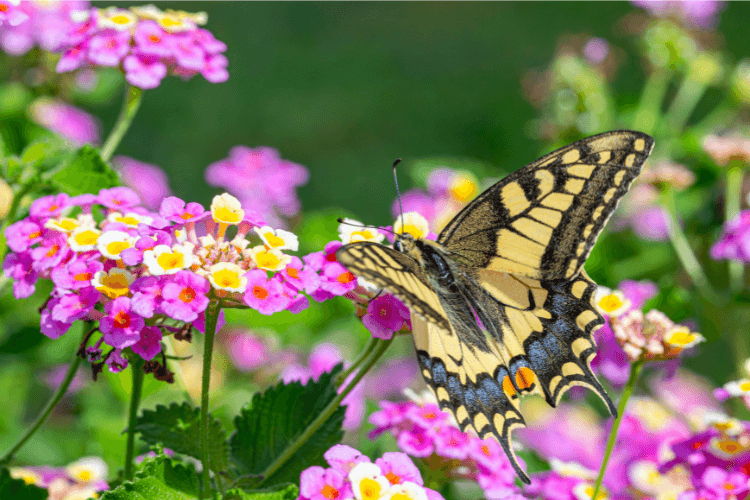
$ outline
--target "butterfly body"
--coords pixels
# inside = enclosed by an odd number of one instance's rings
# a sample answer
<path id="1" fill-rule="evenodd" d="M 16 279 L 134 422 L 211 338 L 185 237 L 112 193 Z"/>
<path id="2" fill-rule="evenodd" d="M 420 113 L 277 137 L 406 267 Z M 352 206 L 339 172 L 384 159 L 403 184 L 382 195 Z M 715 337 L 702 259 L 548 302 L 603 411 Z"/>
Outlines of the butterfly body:
<path id="1" fill-rule="evenodd" d="M 415 348 L 424 379 L 433 390 L 441 408 L 452 413 L 462 430 L 472 429 L 481 437 L 495 435 L 521 480 L 530 481 L 518 463 L 510 441 L 513 428 L 526 426 L 518 406 L 520 396 L 535 393 L 555 407 L 566 390 L 578 384 L 594 390 L 615 416 L 616 409 L 588 365 L 596 352 L 591 333 L 605 321 L 593 305 L 596 286 L 583 269 L 583 264 L 608 218 L 639 172 L 653 146 L 653 139 L 639 132 L 616 131 L 584 139 L 552 153 L 502 179 L 466 206 L 442 231 L 435 242 L 405 234 L 398 235 L 393 248 L 367 241 L 342 246 L 337 253 L 338 260 L 356 275 L 392 292 L 411 308 Z"/>

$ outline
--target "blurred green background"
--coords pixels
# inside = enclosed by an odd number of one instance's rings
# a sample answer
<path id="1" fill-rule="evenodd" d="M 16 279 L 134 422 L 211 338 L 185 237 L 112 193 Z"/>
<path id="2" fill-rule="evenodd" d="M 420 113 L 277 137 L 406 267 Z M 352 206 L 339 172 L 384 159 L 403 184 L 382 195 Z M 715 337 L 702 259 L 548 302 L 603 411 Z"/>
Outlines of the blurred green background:
<path id="1" fill-rule="evenodd" d="M 208 29 L 228 45 L 230 81 L 214 85 L 197 76 L 186 83 L 169 77 L 156 89 L 146 92 L 142 109 L 117 152 L 163 167 L 169 175 L 173 192 L 182 198 L 207 204 L 216 191 L 206 185 L 202 174 L 208 164 L 226 157 L 233 145 L 274 146 L 287 159 L 308 166 L 312 178 L 299 192 L 305 210 L 333 207 L 344 207 L 370 223 L 390 224 L 389 206 L 395 197 L 390 165 L 398 157 L 454 156 L 476 158 L 497 166 L 493 175 L 503 175 L 537 158 L 544 148 L 529 136 L 527 123 L 538 114 L 523 97 L 521 81 L 527 70 L 544 67 L 553 57 L 558 39 L 566 33 L 604 37 L 628 52 L 615 82 L 615 97 L 622 103 L 636 102 L 644 74 L 638 59 L 633 55 L 635 39 L 622 34 L 621 18 L 638 10 L 627 2 L 379 3 L 269 3 L 180 2 L 161 6 L 209 13 Z M 717 31 L 724 34 L 728 51 L 738 59 L 747 54 L 747 21 L 750 17 L 750 4 L 734 2 L 725 7 Z M 119 97 L 100 109 L 91 109 L 103 119 L 105 133 L 114 122 L 120 105 Z M 402 191 L 410 186 L 403 174 Z"/>

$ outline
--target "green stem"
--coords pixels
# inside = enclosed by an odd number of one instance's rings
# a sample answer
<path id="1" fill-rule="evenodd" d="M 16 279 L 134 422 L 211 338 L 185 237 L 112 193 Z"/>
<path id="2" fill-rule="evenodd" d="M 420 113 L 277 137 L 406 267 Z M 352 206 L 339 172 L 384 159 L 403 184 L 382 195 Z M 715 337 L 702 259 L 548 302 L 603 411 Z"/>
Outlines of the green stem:
<path id="1" fill-rule="evenodd" d="M 695 108 L 707 89 L 707 85 L 703 82 L 699 82 L 688 77 L 684 79 L 680 85 L 674 98 L 665 116 L 664 122 L 671 132 L 677 135 L 681 133 Z"/>
<path id="2" fill-rule="evenodd" d="M 143 92 L 140 88 L 128 85 L 125 90 L 124 102 L 117 120 L 104 144 L 101 149 L 101 157 L 106 163 L 110 160 L 116 149 L 132 122 L 137 111 L 140 106 Z"/>
<path id="3" fill-rule="evenodd" d="M 668 224 L 669 237 L 675 251 L 683 267 L 704 299 L 715 305 L 719 303 L 720 299 L 716 293 L 712 288 L 701 265 L 690 246 L 686 236 L 680 225 L 678 214 L 676 210 L 673 191 L 670 187 L 666 187 L 662 192 L 662 205 L 669 217 Z"/>
<path id="4" fill-rule="evenodd" d="M 343 372 L 337 376 L 337 387 L 344 383 L 347 378 L 362 365 L 370 354 L 375 348 L 378 344 L 375 338 L 373 337 L 362 352 L 356 361 L 348 368 Z"/>
<path id="5" fill-rule="evenodd" d="M 54 395 L 42 412 L 37 418 L 35 422 L 20 439 L 5 455 L 0 461 L 0 464 L 6 464 L 12 461 L 15 455 L 46 421 L 59 402 L 63 399 L 80 365 L 82 358 L 76 355 L 72 361 L 64 378 Z M 89 329 L 84 325 L 84 335 Z"/>
<path id="6" fill-rule="evenodd" d="M 352 380 L 328 405 L 308 426 L 298 438 L 291 444 L 261 473 L 262 477 L 267 478 L 273 474 L 289 460 L 293 457 L 298 450 L 311 438 L 321 425 L 325 423 L 338 408 L 343 400 L 351 392 L 364 376 L 375 364 L 388 348 L 395 337 L 390 338 L 392 339 L 382 340 L 373 338 L 371 344 L 374 348 L 361 369 L 357 373 Z"/>
<path id="7" fill-rule="evenodd" d="M 140 356 L 136 356 L 135 361 L 131 362 L 132 380 L 132 387 L 128 423 L 124 478 L 126 480 L 133 480 L 134 474 L 135 426 L 142 393 L 144 377 L 143 365 L 144 361 Z"/>
<path id="8" fill-rule="evenodd" d="M 634 117 L 633 128 L 650 134 L 656 126 L 662 105 L 668 88 L 671 72 L 664 68 L 656 68 L 649 76 L 644 86 L 643 92 L 636 112 Z"/>
<path id="9" fill-rule="evenodd" d="M 643 365 L 643 361 L 637 361 L 631 367 L 629 378 L 624 388 L 618 407 L 618 415 L 614 422 L 610 432 L 605 453 L 599 472 L 592 497 L 592 500 L 596 500 L 600 490 L 607 465 L 615 444 L 619 426 L 624 417 L 626 406 L 636 384 L 639 375 Z"/>
<path id="10" fill-rule="evenodd" d="M 201 455 L 203 468 L 202 473 L 201 498 L 208 498 L 210 491 L 210 471 L 208 429 L 208 416 L 210 379 L 212 362 L 212 356 L 217 323 L 220 310 L 220 304 L 216 301 L 212 301 L 206 309 L 205 314 L 204 353 L 203 362 L 200 429 L 201 435 Z"/>
<path id="11" fill-rule="evenodd" d="M 734 218 L 739 214 L 741 205 L 741 194 L 743 179 L 743 163 L 739 160 L 732 160 L 726 169 L 725 213 L 725 221 L 727 222 Z M 728 260 L 730 287 L 730 291 L 734 294 L 740 293 L 744 287 L 744 265 L 741 261 Z"/>

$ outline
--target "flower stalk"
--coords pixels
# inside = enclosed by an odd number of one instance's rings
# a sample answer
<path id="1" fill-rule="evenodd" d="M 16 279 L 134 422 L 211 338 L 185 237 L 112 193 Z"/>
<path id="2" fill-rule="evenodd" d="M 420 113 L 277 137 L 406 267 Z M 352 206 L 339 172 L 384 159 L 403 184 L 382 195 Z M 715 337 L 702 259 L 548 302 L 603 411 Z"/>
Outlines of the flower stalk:
<path id="1" fill-rule="evenodd" d="M 618 415 L 614 422 L 610 432 L 605 452 L 591 499 L 593 500 L 597 499 L 602 484 L 605 471 L 616 441 L 618 429 L 624 417 L 626 407 L 637 381 L 644 363 L 641 359 L 631 365 L 631 369 L 629 377 L 622 394 L 618 407 Z"/>
<path id="2" fill-rule="evenodd" d="M 143 91 L 139 88 L 134 86 L 128 85 L 125 90 L 124 102 L 117 120 L 113 128 L 101 149 L 101 156 L 104 161 L 108 162 L 130 126 L 141 104 Z"/>
<path id="3" fill-rule="evenodd" d="M 69 367 L 62 382 L 55 393 L 34 423 L 10 450 L 0 460 L 0 464 L 7 464 L 11 462 L 16 454 L 24 445 L 39 429 L 46 421 L 67 392 L 79 368 L 82 358 L 76 354 Z M 91 324 L 86 322 L 83 329 L 84 335 L 89 331 Z"/>
<path id="4" fill-rule="evenodd" d="M 741 193 L 743 178 L 743 161 L 736 159 L 732 159 L 726 169 L 725 213 L 725 221 L 728 222 L 733 219 L 739 214 L 741 205 Z M 730 259 L 728 262 L 730 291 L 734 294 L 740 293 L 744 287 L 744 264 L 740 261 Z"/>
<path id="5" fill-rule="evenodd" d="M 365 352 L 370 352 L 369 356 L 362 363 L 362 367 L 350 382 L 309 425 L 298 438 L 261 473 L 261 477 L 269 477 L 273 474 L 289 460 L 315 433 L 322 424 L 324 424 L 339 407 L 341 403 L 357 385 L 365 375 L 377 362 L 386 351 L 392 342 L 394 337 L 387 340 L 373 338 L 365 349 Z M 361 358 L 355 364 L 360 363 Z"/>
<path id="6" fill-rule="evenodd" d="M 201 457 L 203 466 L 201 488 L 201 498 L 209 498 L 211 489 L 210 486 L 210 473 L 208 429 L 208 415 L 210 380 L 215 333 L 219 315 L 221 308 L 218 301 L 212 301 L 208 306 L 205 313 L 204 355 L 203 362 L 201 404 L 201 418 L 200 422 L 201 444 Z"/>
<path id="7" fill-rule="evenodd" d="M 143 369 L 144 361 L 141 356 L 134 356 L 131 362 L 132 380 L 132 386 L 129 412 L 124 475 L 124 480 L 132 480 L 134 476 L 134 461 L 135 439 L 135 424 L 142 395 L 142 391 L 144 379 L 144 373 Z"/>

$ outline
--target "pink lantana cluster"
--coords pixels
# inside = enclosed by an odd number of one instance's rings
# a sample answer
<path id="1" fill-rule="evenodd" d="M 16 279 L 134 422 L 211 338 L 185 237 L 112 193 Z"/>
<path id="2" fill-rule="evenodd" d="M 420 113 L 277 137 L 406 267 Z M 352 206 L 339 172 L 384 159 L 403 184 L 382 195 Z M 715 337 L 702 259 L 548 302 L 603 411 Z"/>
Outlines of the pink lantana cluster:
<path id="1" fill-rule="evenodd" d="M 384 400 L 380 402 L 381 410 L 370 415 L 369 420 L 376 428 L 368 435 L 373 439 L 387 431 L 394 435 L 401 450 L 412 456 L 423 459 L 429 468 L 443 471 L 449 477 L 476 481 L 483 490 L 488 499 L 503 498 L 518 491 L 515 485 L 516 474 L 498 442 L 493 438 L 480 439 L 472 434 L 461 432 L 451 420 L 450 416 L 439 409 L 437 404 L 422 399 L 419 403 L 408 401 L 397 403 Z"/>
<path id="2" fill-rule="evenodd" d="M 277 150 L 267 147 L 250 148 L 243 146 L 236 146 L 231 150 L 228 158 L 213 163 L 207 167 L 205 174 L 206 182 L 210 185 L 220 187 L 237 197 L 243 204 L 252 199 L 256 211 L 276 227 L 284 227 L 282 218 L 288 218 L 297 214 L 301 206 L 295 190 L 308 182 L 309 175 L 308 170 L 303 166 L 281 158 Z M 259 205 L 258 200 L 264 200 Z"/>
<path id="3" fill-rule="evenodd" d="M 345 293 L 356 286 L 356 279 L 339 265 L 338 273 L 323 269 L 326 258 L 323 252 L 306 256 L 313 265 L 287 254 L 283 250 L 297 251 L 298 241 L 294 234 L 266 226 L 250 212 L 245 212 L 237 199 L 227 194 L 214 197 L 210 210 L 172 196 L 163 201 L 157 214 L 140 207 L 138 195 L 131 188 L 120 187 L 71 198 L 64 193 L 35 200 L 30 207 L 28 217 L 7 227 L 5 234 L 11 252 L 3 264 L 6 277 L 12 279 L 15 298 L 31 296 L 40 277 L 52 281 L 55 287 L 42 311 L 41 332 L 54 339 L 64 335 L 76 320 L 98 321 L 102 337 L 85 351 L 93 362 L 102 359 L 102 342 L 113 348 L 104 358 L 111 371 L 119 371 L 128 365 L 121 349 L 128 348 L 148 361 L 161 352 L 161 335 L 178 332 L 182 323 L 194 324 L 202 330 L 205 310 L 211 300 L 220 301 L 223 307 L 249 307 L 265 315 L 287 310 L 298 313 L 310 303 L 303 292 L 314 294 L 318 300 Z M 252 247 L 246 237 L 252 230 L 261 243 Z M 235 237 L 228 241 L 225 234 L 230 226 L 238 226 Z M 165 319 L 179 323 L 166 326 Z"/>
<path id="4" fill-rule="evenodd" d="M 74 146 L 81 146 L 86 143 L 95 145 L 99 143 L 101 126 L 96 117 L 76 107 L 57 99 L 46 97 L 39 97 L 28 107 L 29 115 L 34 122 L 62 137 Z"/>
<path id="5" fill-rule="evenodd" d="M 105 480 L 108 470 L 106 463 L 100 457 L 84 457 L 64 467 L 19 467 L 10 469 L 11 477 L 22 480 L 27 483 L 48 490 L 48 500 L 76 500 L 99 497 L 99 492 L 110 489 Z"/>
<path id="6" fill-rule="evenodd" d="M 744 262 L 750 262 L 750 210 L 744 210 L 724 225 L 720 239 L 710 248 L 710 256 L 715 260 L 734 260 Z"/>
<path id="7" fill-rule="evenodd" d="M 89 8 L 89 1 L 68 0 L 61 2 L 52 2 L 28 0 L 19 1 L 0 1 L 0 48 L 7 53 L 14 55 L 23 55 L 36 46 L 46 51 L 51 52 L 56 50 L 65 38 L 70 28 L 74 23 L 69 15 L 73 11 Z M 2 22 L 3 16 L 7 22 Z"/>
<path id="8" fill-rule="evenodd" d="M 392 452 L 385 453 L 373 463 L 370 459 L 355 449 L 345 445 L 335 445 L 323 455 L 330 467 L 313 466 L 303 471 L 300 478 L 300 495 L 297 500 L 439 500 L 443 498 L 438 492 L 425 487 L 420 472 L 408 456 L 404 453 Z"/>
<path id="9" fill-rule="evenodd" d="M 62 54 L 57 66 L 57 71 L 62 73 L 89 66 L 119 67 L 124 71 L 126 79 L 131 85 L 144 89 L 156 88 L 168 73 L 188 78 L 200 73 L 210 82 L 219 83 L 228 80 L 227 59 L 223 54 L 227 47 L 208 31 L 199 27 L 207 22 L 207 14 L 168 10 L 163 11 L 151 5 L 126 9 L 111 7 L 103 9 L 94 8 L 84 11 L 76 11 L 71 14 L 76 22 L 70 30 L 58 49 Z"/>

